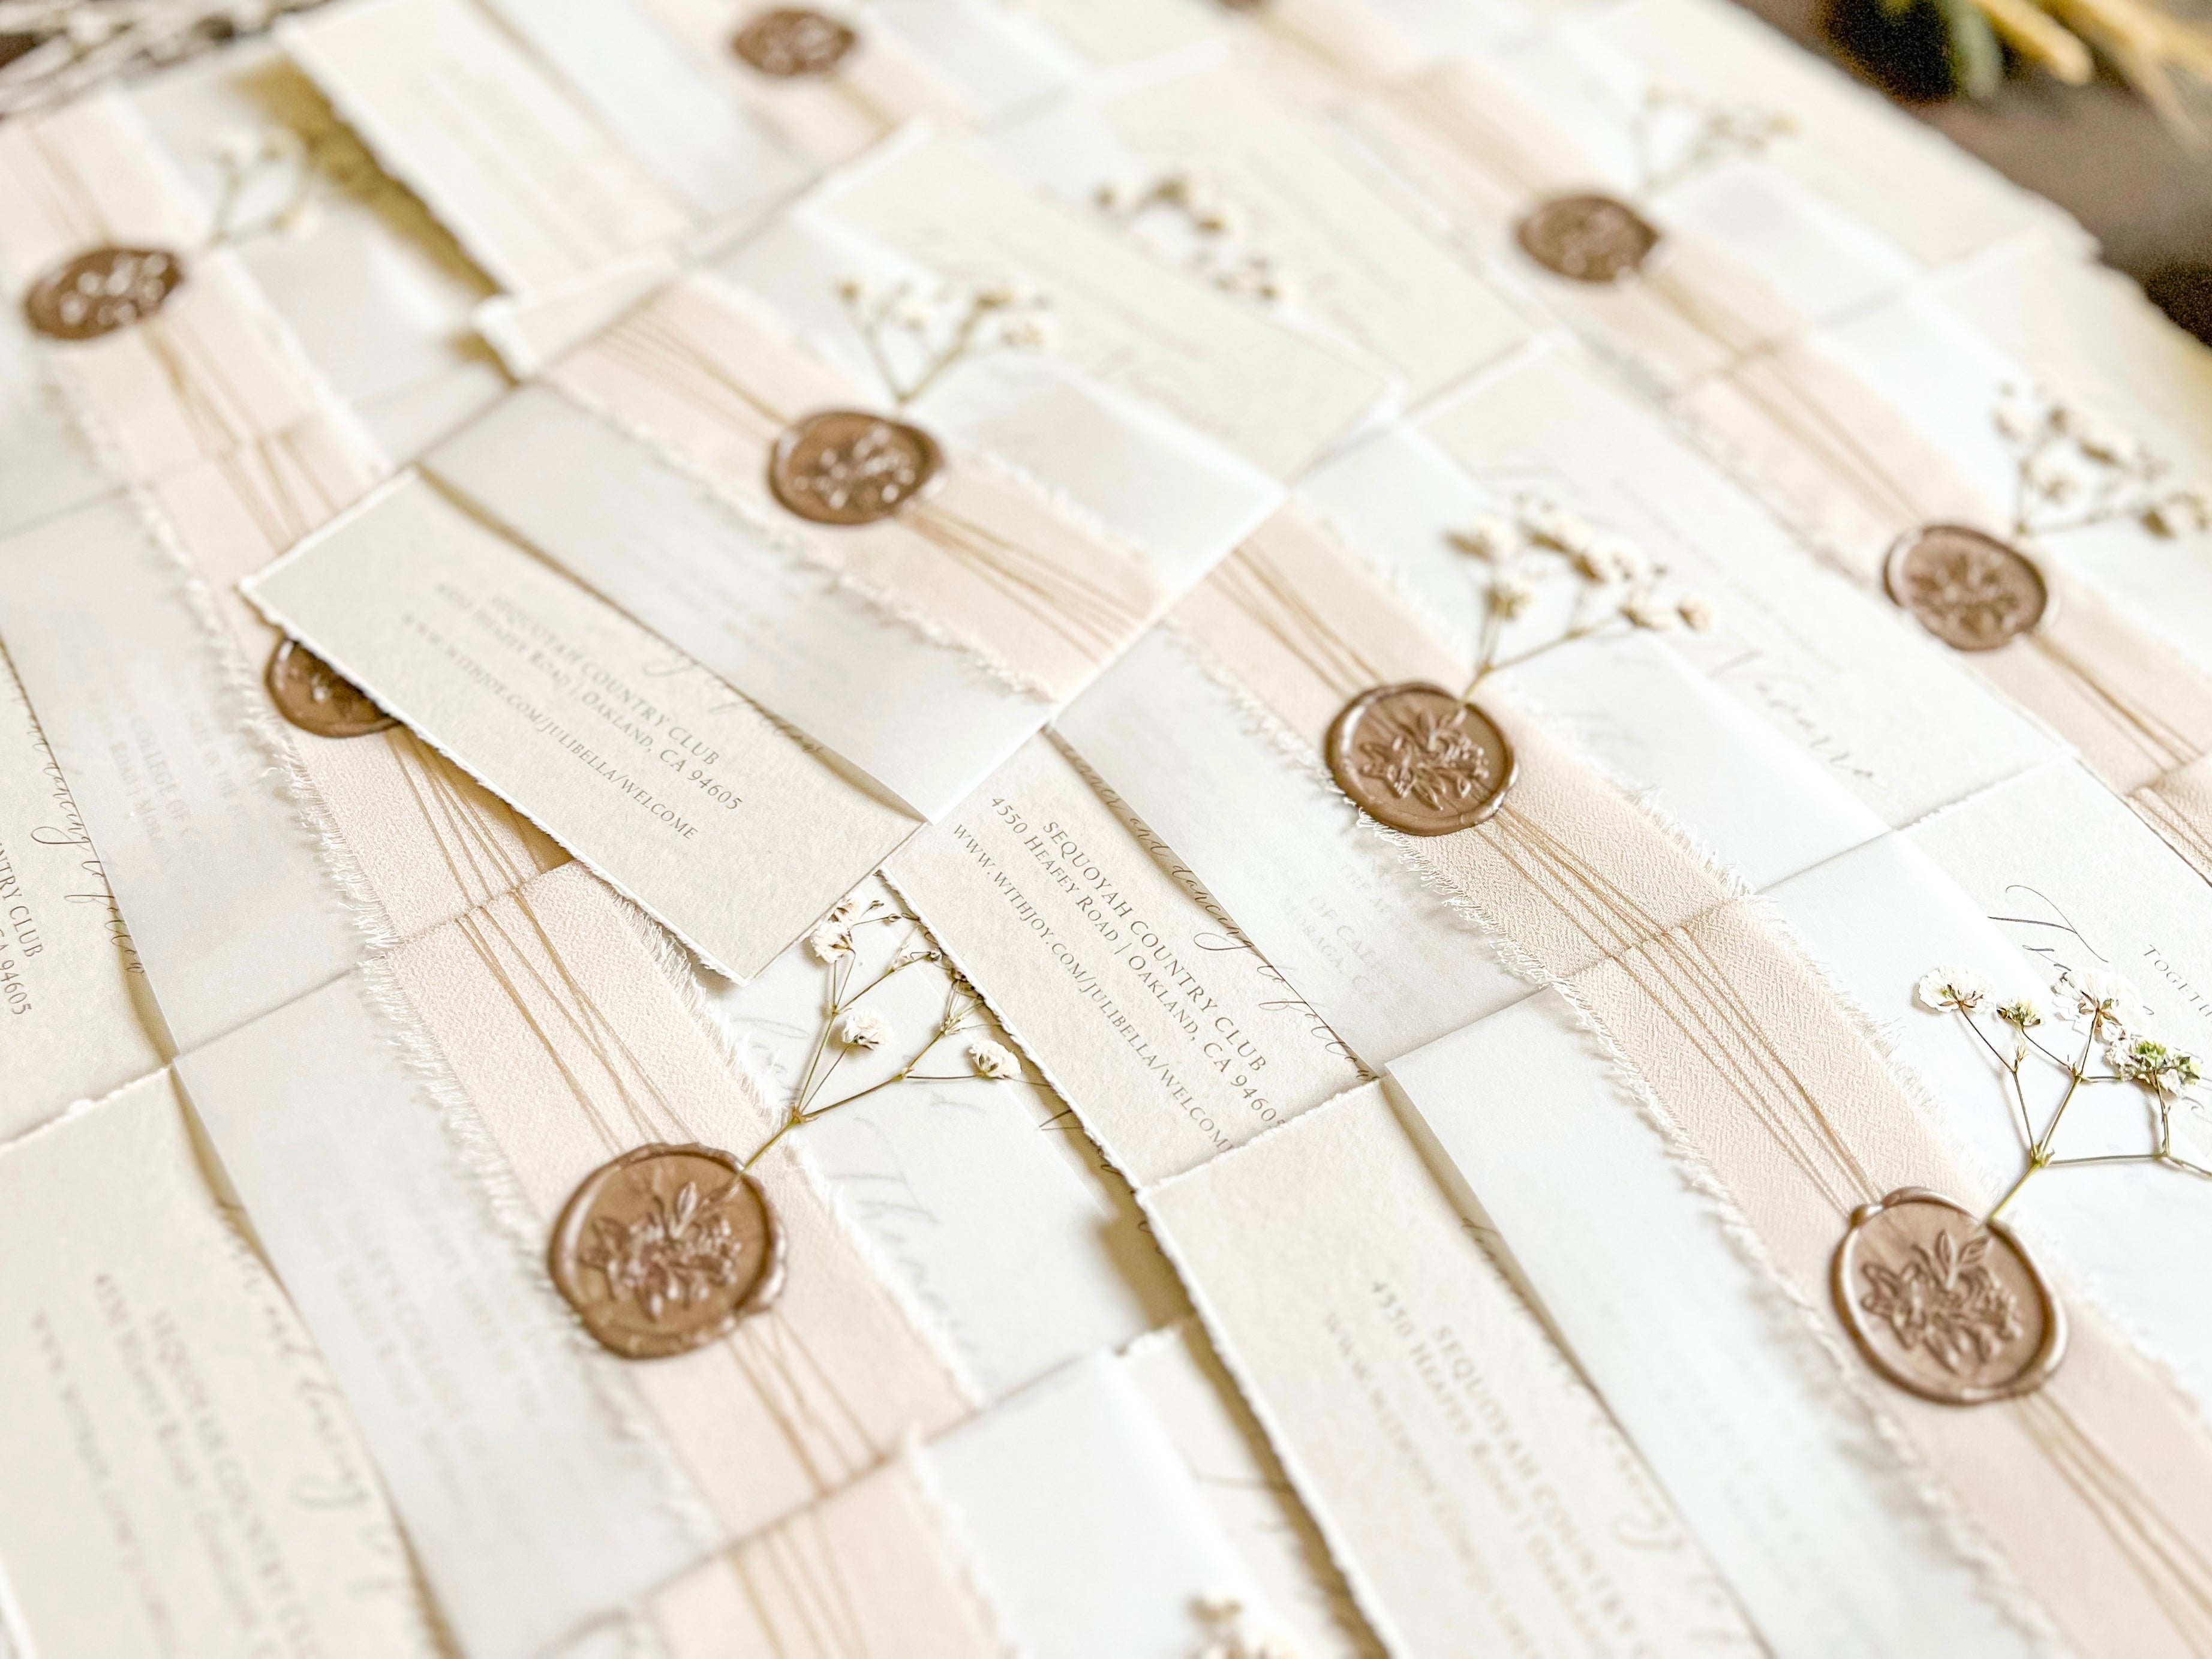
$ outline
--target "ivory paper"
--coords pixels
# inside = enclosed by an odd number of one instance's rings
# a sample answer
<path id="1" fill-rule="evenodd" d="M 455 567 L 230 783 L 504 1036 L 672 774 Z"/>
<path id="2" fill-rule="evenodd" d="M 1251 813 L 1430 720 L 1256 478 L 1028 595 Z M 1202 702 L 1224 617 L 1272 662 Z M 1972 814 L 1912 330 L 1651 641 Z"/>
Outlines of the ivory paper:
<path id="1" fill-rule="evenodd" d="M 411 476 L 389 487 L 246 586 L 254 602 L 573 853 L 662 919 L 713 963 L 742 978 L 756 971 L 904 837 L 914 820 L 852 784 L 696 665 L 457 507 L 427 482 Z"/>

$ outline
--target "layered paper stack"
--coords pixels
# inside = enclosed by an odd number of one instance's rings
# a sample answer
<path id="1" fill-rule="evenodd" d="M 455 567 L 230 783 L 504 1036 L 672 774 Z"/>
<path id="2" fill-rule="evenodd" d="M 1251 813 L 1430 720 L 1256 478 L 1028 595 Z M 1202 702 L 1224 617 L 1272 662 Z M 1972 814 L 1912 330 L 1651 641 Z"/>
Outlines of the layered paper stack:
<path id="1" fill-rule="evenodd" d="M 0 1625 L 16 1654 L 851 1659 L 2212 1653 L 2212 1139 L 2193 1057 L 2212 1048 L 2212 359 L 2104 268 L 2081 230 L 1720 0 L 882 0 L 808 10 L 720 0 L 336 0 L 247 40 L 0 127 Z"/>

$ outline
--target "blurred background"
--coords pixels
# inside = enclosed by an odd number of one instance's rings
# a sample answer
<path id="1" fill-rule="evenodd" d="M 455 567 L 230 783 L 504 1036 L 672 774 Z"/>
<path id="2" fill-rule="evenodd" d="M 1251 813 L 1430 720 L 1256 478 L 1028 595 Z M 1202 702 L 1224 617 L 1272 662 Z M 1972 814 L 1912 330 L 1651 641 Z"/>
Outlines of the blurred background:
<path id="1" fill-rule="evenodd" d="M 2066 207 L 2101 242 L 2106 261 L 2140 282 L 2151 299 L 2185 328 L 2212 344 L 2212 0 L 1739 0 L 1809 50 L 1830 58 L 2014 179 Z M 136 67 L 167 61 L 269 25 L 277 15 L 318 0 L 0 0 L 0 118 Z M 1267 0 L 1218 0 L 1249 7 Z"/>

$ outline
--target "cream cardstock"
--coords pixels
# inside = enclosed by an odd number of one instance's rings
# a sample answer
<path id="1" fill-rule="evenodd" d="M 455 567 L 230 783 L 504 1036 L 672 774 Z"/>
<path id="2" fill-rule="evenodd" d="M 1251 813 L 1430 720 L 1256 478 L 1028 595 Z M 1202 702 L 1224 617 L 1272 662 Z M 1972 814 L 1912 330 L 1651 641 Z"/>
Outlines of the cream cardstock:
<path id="1" fill-rule="evenodd" d="M 248 585 L 254 602 L 557 841 L 665 920 L 712 962 L 741 975 L 756 970 L 908 833 L 913 820 L 848 783 L 787 734 L 666 646 L 461 510 L 419 477 L 399 480 Z"/>
<path id="2" fill-rule="evenodd" d="M 246 704 L 226 644 L 202 613 L 181 564 L 154 538 L 137 501 L 118 495 L 0 540 L 0 635 L 77 805 L 175 1043 L 188 1049 L 337 977 L 356 960 L 361 944 L 353 920 L 325 876 L 317 848 L 288 796 L 274 755 L 243 728 Z"/>
<path id="3" fill-rule="evenodd" d="M 359 975 L 350 975 L 177 1061 L 188 1095 L 273 1264 L 356 1414 L 444 1618 L 471 1656 L 524 1659 L 676 1574 L 713 1546 L 714 1533 L 659 1444 L 641 1431 L 645 1413 L 623 1364 L 589 1344 L 547 1280 L 537 1237 L 526 1243 L 495 1208 L 500 1191 L 465 1104 L 431 1097 Z"/>
<path id="4" fill-rule="evenodd" d="M 359 140 L 337 118 L 312 82 L 264 36 L 178 66 L 133 86 L 130 100 L 161 145 L 167 161 L 210 216 L 223 198 L 227 176 L 216 138 L 239 131 L 290 134 L 303 153 L 291 160 L 275 156 L 252 167 L 230 210 L 233 254 L 299 343 L 300 349 L 386 454 L 404 457 L 503 390 L 506 377 L 471 331 L 471 311 L 494 289 L 419 200 L 381 170 Z M 303 190 L 307 207 L 283 217 Z"/>
<path id="5" fill-rule="evenodd" d="M 843 1048 L 832 1031 L 828 1056 L 836 1062 L 812 1102 L 818 1107 L 880 1084 L 927 1051 L 911 1079 L 848 1103 L 794 1133 L 848 1223 L 868 1244 L 882 1274 L 936 1336 L 980 1397 L 994 1400 L 1088 1352 L 1120 1347 L 1184 1308 L 1181 1288 L 1150 1241 L 1133 1199 L 1052 1091 L 1027 1075 L 997 1081 L 975 1075 L 969 1045 L 1011 1041 L 984 1009 L 966 1016 L 966 1029 L 935 1042 L 947 1014 L 948 975 L 939 964 L 923 963 L 899 970 L 857 1004 L 884 1017 L 891 1032 L 872 1052 Z M 822 1032 L 831 968 L 803 941 L 741 988 L 717 981 L 708 990 L 714 1014 L 756 1066 L 769 1107 L 781 1112 L 792 1099 Z M 902 919 L 913 907 L 877 879 L 852 896 L 862 918 L 852 929 L 848 987 L 859 992 L 907 951 L 941 947 L 942 938 Z"/>
<path id="6" fill-rule="evenodd" d="M 1738 1598 L 1768 1652 L 1882 1656 L 1938 1643 L 1978 1653 L 2027 1654 L 2032 1642 L 1984 1600 L 1978 1576 L 1886 1443 L 1872 1413 L 1842 1384 L 1806 1316 L 1745 1253 L 1562 995 L 1549 990 L 1395 1063 L 1389 1075 L 1481 1206 L 1571 1352 Z"/>
<path id="7" fill-rule="evenodd" d="M 1328 1552 L 1326 1543 L 1198 1322 L 1192 1318 L 1149 1335 L 1124 1351 L 1122 1366 L 1163 1427 L 1214 1516 L 1285 1627 L 1297 1653 L 1309 1659 L 1380 1659 L 1381 1650 Z"/>
<path id="8" fill-rule="evenodd" d="M 1146 1194 L 1146 1201 L 1220 1350 L 1322 1527 L 1377 1635 L 1393 1652 L 1417 1656 L 1485 1651 L 1525 1653 L 1726 1650 L 1752 1644 L 1739 1613 L 1657 1486 L 1513 1289 L 1428 1168 L 1378 1085 L 1369 1085 L 1255 1142 Z"/>
<path id="9" fill-rule="evenodd" d="M 376 0 L 321 15 L 287 20 L 277 39 L 394 176 L 419 195 L 459 239 L 475 261 L 502 287 L 521 291 L 555 284 L 640 249 L 672 244 L 696 227 L 695 212 L 471 0 Z"/>
<path id="10" fill-rule="evenodd" d="M 1006 167 L 1049 187 L 1071 207 L 1118 228 L 1137 246 L 1224 286 L 1245 258 L 1261 258 L 1292 292 L 1275 313 L 1357 348 L 1398 378 L 1415 403 L 1486 367 L 1530 337 L 1529 324 L 1428 225 L 1405 211 L 1381 172 L 1274 95 L 1248 70 L 1220 66 L 1085 102 L 994 132 L 994 152 Z M 1160 179 L 1180 174 L 1196 182 L 1234 227 L 1219 238 L 1206 239 L 1172 208 L 1152 207 L 1122 225 L 1100 205 L 1103 189 L 1141 195 Z"/>
<path id="11" fill-rule="evenodd" d="M 1480 931 L 1452 912 L 1370 828 L 1321 769 L 1318 732 L 1306 757 L 1285 754 L 1274 732 L 1177 632 L 1155 629 L 1056 720 L 1055 729 L 1214 895 L 1255 948 L 1358 1057 L 1374 1067 L 1526 994 L 1527 987 L 1499 963 Z"/>
<path id="12" fill-rule="evenodd" d="M 811 170 L 736 101 L 657 17 L 646 0 L 617 0 L 610 4 L 550 0 L 547 4 L 488 0 L 489 14 L 528 46 L 599 125 L 702 221 L 722 221 L 756 210 L 803 185 Z"/>
<path id="13" fill-rule="evenodd" d="M 886 871 L 1117 1164 L 1141 1186 L 1188 1169 L 1340 1092 L 1360 1077 L 1348 1053 L 1163 842 L 1120 803 L 1108 799 L 1048 738 L 1025 746 L 955 814 L 920 833 L 896 854 Z"/>
<path id="14" fill-rule="evenodd" d="M 809 203 L 933 270 L 978 283 L 1024 277 L 1052 298 L 1064 360 L 1106 385 L 1146 399 L 1279 478 L 1293 475 L 1352 428 L 1389 389 L 1385 379 L 1343 350 L 1301 337 L 1194 278 L 1170 270 L 1084 214 L 1033 194 L 955 137 L 894 145 L 831 180 Z"/>
<path id="15" fill-rule="evenodd" d="M 732 1653 L 773 1653 L 785 1659 L 995 1659 L 1012 1651 L 995 1610 L 982 1597 L 963 1541 L 936 1496 L 921 1453 L 907 1449 L 815 1505 L 753 1535 L 655 1594 L 643 1616 L 669 1659 L 723 1659 Z"/>
<path id="16" fill-rule="evenodd" d="M 27 1654 L 258 1653 L 382 1658 L 440 1652 L 376 1473 L 333 1376 L 242 1229 L 212 1192 L 173 1077 L 162 1071 L 1 1152 L 0 1386 L 9 1403 L 0 1432 L 0 1482 L 15 1498 L 0 1517 L 9 1602 Z"/>
<path id="17" fill-rule="evenodd" d="M 938 1493 L 973 1553 L 976 1573 L 1014 1644 L 1024 1652 L 1078 1659 L 1187 1659 L 1218 1638 L 1198 1615 L 1202 1597 L 1241 1602 L 1259 1630 L 1280 1629 L 1256 1582 L 1216 1521 L 1170 1440 L 1119 1361 L 1102 1353 L 1064 1368 L 934 1442 L 924 1454 Z"/>
<path id="18" fill-rule="evenodd" d="M 1954 653 L 1929 640 L 1887 600 L 1825 568 L 1739 484 L 1574 352 L 1560 349 L 1532 356 L 1472 388 L 1413 428 L 1389 428 L 1316 471 L 1302 489 L 1363 548 L 1389 560 L 1440 612 L 1474 631 L 1483 574 L 1445 538 L 1481 513 L 1505 510 L 1522 493 L 1552 501 L 1605 532 L 1624 536 L 1668 570 L 1668 587 L 1706 598 L 1719 620 L 1708 635 L 1674 629 L 1663 643 L 1895 828 L 2054 755 L 2051 738 L 1978 683 Z M 1504 655 L 1541 643 L 1560 627 L 1556 614 L 1535 613 L 1506 638 Z M 1928 721 L 1924 710 L 1941 703 L 1945 720 Z"/>
<path id="19" fill-rule="evenodd" d="M 0 1093 L 0 1140 L 10 1139 L 77 1100 L 99 1097 L 156 1067 L 163 1057 L 159 1021 L 139 963 L 70 787 L 7 661 L 0 652 L 0 1071 L 8 1081 Z"/>

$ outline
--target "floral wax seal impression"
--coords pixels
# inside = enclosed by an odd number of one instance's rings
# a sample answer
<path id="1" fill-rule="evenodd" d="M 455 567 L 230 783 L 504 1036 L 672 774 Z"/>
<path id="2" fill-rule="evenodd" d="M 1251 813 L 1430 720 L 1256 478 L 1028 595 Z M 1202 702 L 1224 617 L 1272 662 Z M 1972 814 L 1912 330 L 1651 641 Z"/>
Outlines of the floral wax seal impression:
<path id="1" fill-rule="evenodd" d="M 1953 1201 L 1923 1188 L 1904 1188 L 1856 1210 L 1832 1260 L 1832 1290 L 1838 1310 L 1860 1350 L 1875 1369 L 1901 1388 L 1941 1404 L 1972 1405 L 2024 1394 L 2041 1386 L 2063 1357 L 2066 1334 L 2063 1311 L 2023 1248 L 2002 1222 L 1984 1222 Z"/>
<path id="2" fill-rule="evenodd" d="M 817 523 L 849 527 L 872 523 L 901 512 L 927 494 L 940 479 L 944 459 L 935 440 L 918 428 L 862 411 L 832 410 L 805 416 L 779 435 L 769 460 L 769 483 L 778 501 L 795 514 Z"/>
<path id="3" fill-rule="evenodd" d="M 1337 717 L 1328 737 L 1328 763 L 1339 784 L 1357 805 L 1381 823 L 1408 834 L 1425 836 L 1444 835 L 1480 823 L 1493 814 L 1516 775 L 1516 757 L 1504 733 L 1481 710 L 1435 685 L 1416 683 L 1373 688 L 1352 700 Z"/>
<path id="4" fill-rule="evenodd" d="M 669 1357 L 697 1348 L 727 1334 L 746 1316 L 769 1305 L 781 1287 L 785 1238 L 765 1191 L 730 1154 L 705 1146 L 652 1144 L 623 1154 L 588 1176 L 568 1200 L 556 1225 L 548 1253 L 551 1277 L 592 1336 L 607 1348 L 631 1359 Z"/>
<path id="5" fill-rule="evenodd" d="M 275 707 L 289 724 L 322 738 L 340 738 L 365 735 L 392 727 L 399 722 L 380 708 L 365 693 L 295 640 L 287 639 L 277 645 L 264 674 L 266 686 Z"/>
<path id="6" fill-rule="evenodd" d="M 1984 532 L 1962 526 L 1937 524 L 1908 533 L 1893 546 L 1884 566 L 1884 585 L 1892 599 L 1908 611 L 1933 635 L 1960 651 L 1995 650 L 2037 627 L 2051 607 L 2051 591 L 2036 564 L 2013 547 Z"/>
<path id="7" fill-rule="evenodd" d="M 1640 271 L 1659 245 L 1662 234 L 1627 204 L 1602 194 L 1577 194 L 1548 198 L 1531 209 L 1516 224 L 1516 240 L 1532 259 L 1559 276 L 1585 283 L 1608 284 Z"/>
<path id="8" fill-rule="evenodd" d="M 836 67 L 857 45 L 856 32 L 842 22 L 816 10 L 802 8 L 776 8 L 757 14 L 747 21 L 732 40 L 732 48 L 739 58 L 761 73 L 781 80 L 824 75 Z"/>
<path id="9" fill-rule="evenodd" d="M 25 295 L 24 310 L 32 328 L 53 338 L 72 341 L 91 340 L 127 327 L 159 311 L 167 298 L 185 280 L 184 266 L 176 254 L 162 250 L 108 246 L 80 253 L 41 276 Z"/>

